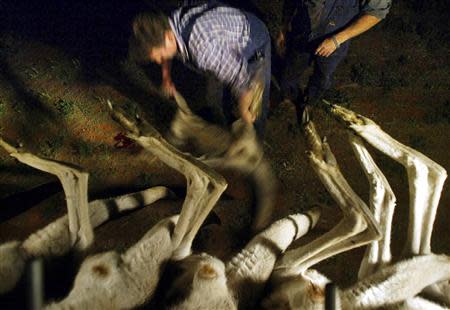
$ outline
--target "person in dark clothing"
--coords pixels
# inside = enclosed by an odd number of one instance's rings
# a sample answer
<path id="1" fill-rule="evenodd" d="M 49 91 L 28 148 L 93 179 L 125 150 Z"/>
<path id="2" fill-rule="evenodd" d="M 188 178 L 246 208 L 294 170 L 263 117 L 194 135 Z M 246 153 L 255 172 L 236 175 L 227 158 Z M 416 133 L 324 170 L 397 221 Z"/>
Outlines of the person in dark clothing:
<path id="1" fill-rule="evenodd" d="M 292 1 L 286 0 L 284 6 L 283 25 L 275 43 L 278 53 L 284 57 L 284 67 L 281 72 L 280 84 L 283 97 L 293 101 L 301 113 L 307 104 L 312 104 L 321 98 L 326 90 L 331 87 L 333 74 L 339 64 L 347 55 L 350 39 L 367 31 L 385 18 L 389 11 L 391 4 L 391 0 L 304 0 Z M 312 74 L 304 93 L 299 88 L 299 82 L 305 70 L 312 62 L 315 66 Z"/>

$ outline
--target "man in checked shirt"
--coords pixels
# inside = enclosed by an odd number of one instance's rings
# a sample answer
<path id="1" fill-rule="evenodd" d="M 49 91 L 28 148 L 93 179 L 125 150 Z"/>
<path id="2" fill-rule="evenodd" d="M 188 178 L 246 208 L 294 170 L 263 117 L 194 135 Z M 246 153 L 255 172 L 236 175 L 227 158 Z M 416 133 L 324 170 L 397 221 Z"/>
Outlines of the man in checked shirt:
<path id="1" fill-rule="evenodd" d="M 150 60 L 162 66 L 162 90 L 170 96 L 174 93 L 175 87 L 170 76 L 170 61 L 176 56 L 186 65 L 209 76 L 207 90 L 209 99 L 214 98 L 222 103 L 222 110 L 228 124 L 233 121 L 231 97 L 236 100 L 239 116 L 246 122 L 254 125 L 259 137 L 263 136 L 268 107 L 271 71 L 270 64 L 270 36 L 264 23 L 251 14 L 228 6 L 218 1 L 210 1 L 206 3 L 182 6 L 169 16 L 159 13 L 142 13 L 133 20 L 133 34 L 130 42 L 133 49 L 138 50 L 144 59 Z M 265 89 L 263 95 L 262 110 L 257 120 L 249 109 L 252 98 L 252 93 L 249 87 L 255 73 L 262 66 L 264 75 Z"/>

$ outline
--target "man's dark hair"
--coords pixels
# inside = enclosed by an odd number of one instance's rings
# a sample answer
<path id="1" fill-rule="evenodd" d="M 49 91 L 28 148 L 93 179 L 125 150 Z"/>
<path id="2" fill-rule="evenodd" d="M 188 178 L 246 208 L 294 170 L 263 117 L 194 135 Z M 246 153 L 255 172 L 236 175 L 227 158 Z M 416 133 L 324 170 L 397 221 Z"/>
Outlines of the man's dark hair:
<path id="1" fill-rule="evenodd" d="M 161 12 L 155 12 L 144 12 L 137 15 L 134 19 L 132 25 L 132 34 L 129 41 L 129 55 L 131 59 L 137 62 L 148 62 L 148 51 L 153 48 L 160 47 L 164 45 L 165 32 L 170 29 L 168 16 Z"/>

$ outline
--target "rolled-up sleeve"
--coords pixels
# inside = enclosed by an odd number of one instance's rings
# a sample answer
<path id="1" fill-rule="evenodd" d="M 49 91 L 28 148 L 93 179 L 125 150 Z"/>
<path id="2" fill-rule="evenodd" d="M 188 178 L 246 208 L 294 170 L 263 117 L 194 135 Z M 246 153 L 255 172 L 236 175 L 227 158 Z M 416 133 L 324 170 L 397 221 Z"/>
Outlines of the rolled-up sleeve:
<path id="1" fill-rule="evenodd" d="M 381 20 L 385 18 L 389 12 L 391 5 L 391 0 L 365 0 L 367 1 L 363 1 L 362 9 L 361 9 L 364 15 L 365 14 L 370 15 L 376 17 Z"/>
<path id="2" fill-rule="evenodd" d="M 212 73 L 221 81 L 225 84 L 229 85 L 234 95 L 237 97 L 248 87 L 250 80 L 250 76 L 248 72 L 248 66 L 247 61 L 235 52 L 226 46 L 220 44 L 220 42 L 216 42 L 214 41 L 204 41 L 201 45 L 194 47 L 198 50 L 191 55 L 197 55 L 195 61 L 199 69 Z"/>

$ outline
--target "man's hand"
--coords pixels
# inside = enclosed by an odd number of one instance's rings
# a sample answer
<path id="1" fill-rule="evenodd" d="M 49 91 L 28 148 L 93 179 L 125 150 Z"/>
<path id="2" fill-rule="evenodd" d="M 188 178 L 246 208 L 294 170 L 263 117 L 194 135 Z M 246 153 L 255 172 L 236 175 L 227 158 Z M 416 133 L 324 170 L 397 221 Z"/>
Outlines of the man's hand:
<path id="1" fill-rule="evenodd" d="M 315 55 L 326 57 L 330 56 L 337 48 L 337 46 L 333 40 L 332 38 L 327 38 L 319 45 L 315 52 Z"/>
<path id="2" fill-rule="evenodd" d="M 249 111 L 252 100 L 252 95 L 253 97 L 252 91 L 248 90 L 245 90 L 241 95 L 239 99 L 239 113 L 241 118 L 248 124 L 253 124 L 256 118 L 256 115 L 254 115 Z"/>
<path id="3" fill-rule="evenodd" d="M 275 45 L 276 51 L 280 57 L 284 57 L 286 52 L 286 44 L 285 33 L 281 30 L 280 30 L 277 37 L 275 41 Z"/>
<path id="4" fill-rule="evenodd" d="M 336 42 L 331 37 L 324 40 L 315 51 L 315 54 L 320 56 L 327 57 L 329 56 L 337 49 L 338 45 L 342 44 L 348 40 L 361 34 L 372 28 L 375 25 L 380 22 L 380 19 L 374 16 L 368 15 L 367 14 L 361 16 L 357 19 L 354 22 L 338 33 L 334 35 Z"/>
<path id="5" fill-rule="evenodd" d="M 172 80 L 168 79 L 169 80 L 163 80 L 161 86 L 161 91 L 165 97 L 172 98 L 174 95 L 176 91 L 176 88 Z"/>
<path id="6" fill-rule="evenodd" d="M 164 95 L 169 98 L 173 97 L 176 90 L 174 83 L 172 82 L 170 70 L 171 70 L 171 62 L 166 60 L 162 63 L 161 67 L 162 71 L 162 81 L 161 90 Z"/>

